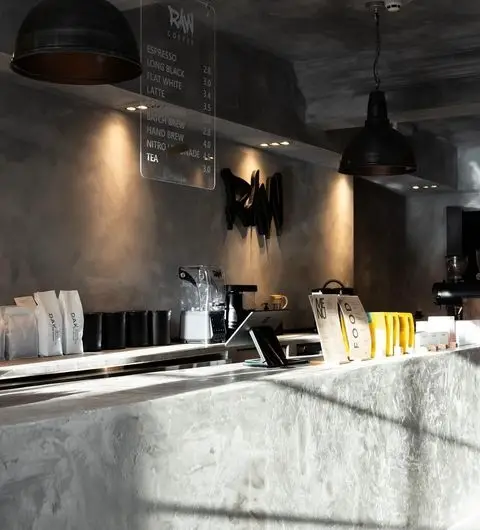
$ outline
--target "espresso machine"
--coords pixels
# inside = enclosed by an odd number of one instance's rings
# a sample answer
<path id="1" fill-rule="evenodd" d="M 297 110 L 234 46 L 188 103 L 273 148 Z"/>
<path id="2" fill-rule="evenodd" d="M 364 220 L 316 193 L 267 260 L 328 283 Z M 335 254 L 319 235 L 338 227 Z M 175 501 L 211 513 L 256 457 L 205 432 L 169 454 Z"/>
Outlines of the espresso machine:
<path id="1" fill-rule="evenodd" d="M 478 312 L 478 301 L 465 302 L 480 297 L 480 212 L 465 210 L 461 207 L 449 206 L 446 210 L 446 250 L 447 254 L 445 259 L 446 271 L 446 281 L 435 283 L 432 288 L 432 292 L 435 302 L 439 305 L 445 306 L 449 316 L 454 316 L 457 320 L 465 318 L 464 314 L 476 306 L 473 312 Z"/>
<path id="2" fill-rule="evenodd" d="M 469 299 L 480 298 L 480 281 L 476 282 L 443 282 L 435 283 L 432 288 L 432 292 L 434 299 L 437 304 L 446 306 L 448 315 L 454 316 L 456 320 L 463 320 L 463 301 Z"/>
<path id="3" fill-rule="evenodd" d="M 480 281 L 465 281 L 464 277 L 468 264 L 468 258 L 458 255 L 449 255 L 445 257 L 447 281 L 435 283 L 432 288 L 432 293 L 436 304 L 445 306 L 449 316 L 454 316 L 457 321 L 463 319 L 463 299 L 480 298 Z"/>
<path id="4" fill-rule="evenodd" d="M 224 343 L 226 338 L 225 313 L 225 288 L 222 270 L 217 267 L 198 265 L 200 266 L 191 266 L 179 267 L 178 276 L 181 282 L 181 294 L 180 303 L 181 307 L 180 322 L 180 340 L 189 343 Z"/>

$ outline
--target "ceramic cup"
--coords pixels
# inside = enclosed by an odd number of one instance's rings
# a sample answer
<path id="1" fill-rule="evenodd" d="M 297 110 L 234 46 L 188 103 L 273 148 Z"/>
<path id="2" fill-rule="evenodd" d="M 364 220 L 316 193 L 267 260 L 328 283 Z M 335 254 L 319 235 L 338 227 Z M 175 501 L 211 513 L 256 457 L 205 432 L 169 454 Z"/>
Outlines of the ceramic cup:
<path id="1" fill-rule="evenodd" d="M 288 299 L 285 295 L 279 294 L 274 294 L 270 296 L 270 298 L 272 310 L 283 310 L 287 308 L 288 304 Z"/>

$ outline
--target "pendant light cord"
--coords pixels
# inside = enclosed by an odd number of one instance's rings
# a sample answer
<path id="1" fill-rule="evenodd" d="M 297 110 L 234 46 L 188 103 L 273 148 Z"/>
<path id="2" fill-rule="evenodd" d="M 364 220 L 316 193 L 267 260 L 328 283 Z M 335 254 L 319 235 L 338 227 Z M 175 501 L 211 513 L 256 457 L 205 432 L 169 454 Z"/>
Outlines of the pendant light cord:
<path id="1" fill-rule="evenodd" d="M 375 60 L 373 66 L 373 74 L 376 86 L 376 90 L 379 90 L 381 82 L 378 70 L 378 66 L 380 58 L 381 52 L 381 45 L 380 22 L 380 18 L 378 9 L 376 8 L 374 12 L 374 16 L 376 27 L 376 51 Z"/>

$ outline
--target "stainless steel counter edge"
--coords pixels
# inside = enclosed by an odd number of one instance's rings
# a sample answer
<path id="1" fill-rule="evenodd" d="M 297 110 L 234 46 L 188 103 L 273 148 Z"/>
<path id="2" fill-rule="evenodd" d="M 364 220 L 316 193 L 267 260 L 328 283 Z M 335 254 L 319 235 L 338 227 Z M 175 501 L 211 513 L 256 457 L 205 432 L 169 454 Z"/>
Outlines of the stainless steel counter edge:
<path id="1" fill-rule="evenodd" d="M 202 344 L 178 344 L 167 346 L 108 351 L 78 355 L 56 357 L 34 358 L 0 362 L 0 381 L 10 379 L 28 377 L 52 375 L 102 369 L 106 370 L 120 367 L 138 365 L 155 362 L 186 359 L 203 355 L 214 355 L 226 352 L 225 343 L 208 345 Z M 290 334 L 279 337 L 280 343 L 284 345 L 320 342 L 317 334 Z"/>

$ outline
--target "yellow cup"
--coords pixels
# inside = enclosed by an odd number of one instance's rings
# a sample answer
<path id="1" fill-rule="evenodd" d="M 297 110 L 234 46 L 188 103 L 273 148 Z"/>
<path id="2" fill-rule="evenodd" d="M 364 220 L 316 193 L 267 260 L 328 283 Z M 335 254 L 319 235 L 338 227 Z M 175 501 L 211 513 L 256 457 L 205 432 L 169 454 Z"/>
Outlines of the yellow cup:
<path id="1" fill-rule="evenodd" d="M 385 313 L 386 329 L 386 356 L 389 357 L 394 355 L 395 347 L 395 337 L 394 322 L 393 313 L 387 312 Z"/>
<path id="2" fill-rule="evenodd" d="M 369 313 L 369 318 L 372 341 L 372 357 L 388 356 L 400 355 L 414 351 L 415 335 L 415 327 L 413 315 L 409 313 L 379 312 Z"/>
<path id="3" fill-rule="evenodd" d="M 386 356 L 387 350 L 387 334 L 386 317 L 384 312 L 373 312 L 368 314 L 369 324 L 372 344 L 371 357 L 374 358 L 381 358 Z"/>
<path id="4" fill-rule="evenodd" d="M 270 297 L 272 309 L 275 310 L 283 310 L 287 308 L 288 304 L 288 299 L 285 295 L 279 294 L 272 294 Z"/>
<path id="5" fill-rule="evenodd" d="M 400 324 L 400 345 L 403 349 L 403 353 L 412 353 L 414 349 L 415 345 L 415 325 L 413 315 L 410 313 L 398 313 Z"/>

